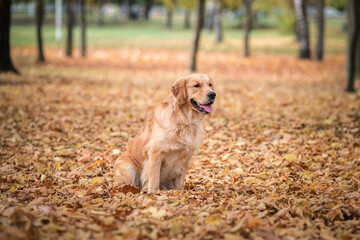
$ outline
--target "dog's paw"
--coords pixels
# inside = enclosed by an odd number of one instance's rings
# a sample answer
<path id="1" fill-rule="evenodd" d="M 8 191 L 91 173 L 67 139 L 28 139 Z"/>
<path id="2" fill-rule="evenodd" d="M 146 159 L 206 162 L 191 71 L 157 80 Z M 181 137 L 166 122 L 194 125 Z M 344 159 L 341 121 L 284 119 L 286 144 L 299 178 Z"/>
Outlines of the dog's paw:
<path id="1" fill-rule="evenodd" d="M 160 192 L 159 188 L 155 189 L 151 189 L 149 188 L 147 192 L 151 194 L 159 194 Z"/>

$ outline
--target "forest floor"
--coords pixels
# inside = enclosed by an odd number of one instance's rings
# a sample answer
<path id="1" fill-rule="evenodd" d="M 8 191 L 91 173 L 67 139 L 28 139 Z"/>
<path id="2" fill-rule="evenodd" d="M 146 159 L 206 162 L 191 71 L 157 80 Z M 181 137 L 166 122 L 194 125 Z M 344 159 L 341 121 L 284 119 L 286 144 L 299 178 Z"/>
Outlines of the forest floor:
<path id="1" fill-rule="evenodd" d="M 161 191 L 160 195 L 151 195 L 129 187 L 118 189 L 113 188 L 113 163 L 142 126 L 154 107 L 167 95 L 175 79 L 186 74 L 188 52 L 180 50 L 122 49 L 89 50 L 89 59 L 65 58 L 60 51 L 48 49 L 46 53 L 49 62 L 43 65 L 35 64 L 35 48 L 15 48 L 12 54 L 23 75 L 0 74 L 0 239 L 169 239 L 312 239 L 360 239 L 360 93 L 345 93 L 345 60 L 343 56 L 326 56 L 324 63 L 297 60 L 295 56 L 283 55 L 255 55 L 248 59 L 234 53 L 202 52 L 199 57 L 199 72 L 207 73 L 214 79 L 217 98 L 214 106 L 215 110 L 204 122 L 206 135 L 197 155 L 193 159 L 183 191 L 171 190 Z"/>

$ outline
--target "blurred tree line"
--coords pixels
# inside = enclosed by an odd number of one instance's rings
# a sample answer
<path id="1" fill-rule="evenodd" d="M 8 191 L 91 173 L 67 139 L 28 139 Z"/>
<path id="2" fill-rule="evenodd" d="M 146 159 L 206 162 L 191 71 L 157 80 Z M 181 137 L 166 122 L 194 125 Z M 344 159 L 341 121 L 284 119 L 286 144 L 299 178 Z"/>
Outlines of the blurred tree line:
<path id="1" fill-rule="evenodd" d="M 325 19 L 324 14 L 325 6 L 330 6 L 342 11 L 347 9 L 348 21 L 347 25 L 348 35 L 347 70 L 348 82 L 347 91 L 354 91 L 354 82 L 356 74 L 360 72 L 360 57 L 359 10 L 360 0 L 354 0 L 225 0 L 0 0 L 0 25 L 1 29 L 0 38 L 0 71 L 17 71 L 12 65 L 10 57 L 9 33 L 10 25 L 10 4 L 35 2 L 35 16 L 38 51 L 38 62 L 45 62 L 45 56 L 43 48 L 42 31 L 44 20 L 44 4 L 51 4 L 55 7 L 56 28 L 62 28 L 62 9 L 65 8 L 66 30 L 66 41 L 65 52 L 68 57 L 72 57 L 73 41 L 73 32 L 76 16 L 79 15 L 79 23 L 81 31 L 81 56 L 86 57 L 86 13 L 95 8 L 98 16 L 97 25 L 104 26 L 106 22 L 104 18 L 106 4 L 113 4 L 119 7 L 118 14 L 122 14 L 127 21 L 149 21 L 153 7 L 163 7 L 166 13 L 164 26 L 170 30 L 173 26 L 173 20 L 174 12 L 181 10 L 184 18 L 183 25 L 187 29 L 191 28 L 191 16 L 195 11 L 196 15 L 189 68 L 192 71 L 196 71 L 196 58 L 200 43 L 201 31 L 205 29 L 214 32 L 214 39 L 216 43 L 221 43 L 224 38 L 224 32 L 222 21 L 224 14 L 230 12 L 242 19 L 242 27 L 244 32 L 243 45 L 243 56 L 250 57 L 250 31 L 257 26 L 257 20 L 259 16 L 273 13 L 277 14 L 279 30 L 294 33 L 299 44 L 299 51 L 298 58 L 303 59 L 311 59 L 309 24 L 309 12 L 316 19 L 316 39 L 315 60 L 322 61 L 324 57 L 324 39 Z"/>

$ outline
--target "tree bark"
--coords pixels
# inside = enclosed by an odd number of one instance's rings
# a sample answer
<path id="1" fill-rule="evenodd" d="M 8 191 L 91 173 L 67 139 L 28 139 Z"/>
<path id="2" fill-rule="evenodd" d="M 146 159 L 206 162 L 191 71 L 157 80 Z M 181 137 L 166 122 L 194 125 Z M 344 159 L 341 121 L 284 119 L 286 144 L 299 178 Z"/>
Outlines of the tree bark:
<path id="1" fill-rule="evenodd" d="M 215 38 L 215 42 L 217 43 L 221 43 L 223 39 L 223 34 L 222 21 L 221 10 L 222 12 L 221 5 L 221 1 L 219 0 L 215 0 L 214 3 L 214 20 Z"/>
<path id="2" fill-rule="evenodd" d="M 309 30 L 306 9 L 306 0 L 294 0 L 297 20 L 297 25 L 299 32 L 299 40 L 300 44 L 299 57 L 301 59 L 310 59 L 310 51 Z"/>
<path id="3" fill-rule="evenodd" d="M 86 56 L 86 5 L 85 0 L 80 0 L 80 18 L 81 36 L 81 56 L 84 57 Z"/>
<path id="4" fill-rule="evenodd" d="M 251 27 L 251 8 L 252 0 L 243 0 L 244 6 L 244 11 L 245 9 L 244 16 L 244 55 L 245 57 L 249 57 L 250 56 L 249 43 L 249 38 Z"/>
<path id="5" fill-rule="evenodd" d="M 67 15 L 67 32 L 66 51 L 66 56 L 70 57 L 72 56 L 73 40 L 73 34 L 74 16 L 74 4 L 73 0 L 66 0 L 67 6 L 66 5 Z"/>
<path id="6" fill-rule="evenodd" d="M 324 46 L 324 0 L 318 0 L 316 1 L 317 7 L 317 34 L 316 53 L 316 60 L 321 61 L 323 60 Z"/>
<path id="7" fill-rule="evenodd" d="M 360 36 L 359 31 L 360 26 L 358 22 L 360 21 L 360 1 L 356 0 L 347 0 L 348 14 L 348 40 L 347 63 L 347 86 L 346 90 L 349 92 L 355 92 L 355 81 L 357 69 L 356 68 L 356 62 L 360 60 L 355 58 L 360 56 L 360 54 L 356 52 L 360 49 L 357 45 L 359 41 Z"/>
<path id="8" fill-rule="evenodd" d="M 104 26 L 104 12 L 103 10 L 104 0 L 99 0 L 99 9 L 98 22 L 98 26 Z"/>
<path id="9" fill-rule="evenodd" d="M 149 18 L 149 14 L 153 4 L 153 0 L 146 0 L 145 3 L 145 17 L 144 15 L 146 22 Z"/>
<path id="10" fill-rule="evenodd" d="M 205 4 L 205 0 L 197 0 L 197 15 L 195 29 L 192 48 L 191 54 L 190 65 L 189 67 L 191 72 L 196 71 L 197 68 L 196 63 L 197 54 L 199 46 L 200 36 L 203 25 L 204 17 Z"/>
<path id="11" fill-rule="evenodd" d="M 131 20 L 136 20 L 134 19 L 133 19 L 132 8 L 132 6 L 134 2 L 134 0 L 125 0 L 125 3 L 127 6 L 128 13 L 127 11 L 128 16 L 128 20 L 132 21 Z"/>
<path id="12" fill-rule="evenodd" d="M 43 48 L 42 29 L 44 16 L 44 11 L 43 0 L 36 0 L 36 28 L 37 40 L 38 52 L 38 56 L 37 61 L 41 63 L 45 62 L 45 60 Z"/>
<path id="13" fill-rule="evenodd" d="M 357 35 L 357 40 L 355 54 L 356 52 L 355 57 L 356 61 L 355 62 L 355 74 L 359 79 L 360 77 L 360 34 L 359 29 Z M 359 15 L 357 15 L 358 20 L 359 22 Z M 359 28 L 359 25 L 356 27 Z"/>
<path id="14" fill-rule="evenodd" d="M 10 17 L 11 13 L 10 8 L 11 4 L 11 0 L 0 0 L 0 54 L 0 72 L 12 71 L 13 72 L 19 74 L 18 70 L 14 67 L 11 60 L 10 51 L 10 43 L 9 39 L 10 35 Z"/>
<path id="15" fill-rule="evenodd" d="M 172 28 L 172 24 L 173 20 L 172 22 L 173 16 L 173 10 L 167 10 L 166 26 L 165 27 L 169 29 Z"/>
<path id="16" fill-rule="evenodd" d="M 189 9 L 185 9 L 184 12 L 184 27 L 185 29 L 189 29 L 191 25 L 191 13 Z"/>

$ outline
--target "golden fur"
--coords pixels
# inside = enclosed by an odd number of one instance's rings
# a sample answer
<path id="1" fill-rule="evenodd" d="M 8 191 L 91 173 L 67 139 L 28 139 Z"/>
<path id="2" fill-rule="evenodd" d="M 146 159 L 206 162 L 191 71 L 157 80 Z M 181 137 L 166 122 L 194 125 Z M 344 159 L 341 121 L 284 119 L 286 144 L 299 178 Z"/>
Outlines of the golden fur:
<path id="1" fill-rule="evenodd" d="M 180 78 L 173 85 L 168 99 L 156 108 L 152 115 L 147 121 L 141 132 L 134 138 L 127 149 L 114 164 L 115 176 L 115 185 L 130 184 L 142 188 L 151 193 L 155 193 L 162 189 L 182 189 L 191 158 L 197 150 L 202 140 L 204 129 L 203 131 L 202 121 L 205 115 L 193 106 L 190 100 L 190 98 L 200 104 L 209 104 L 209 92 L 215 94 L 212 80 L 206 74 L 193 74 Z"/>

